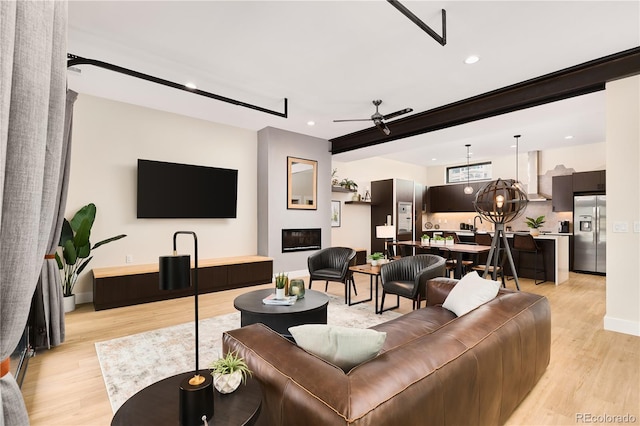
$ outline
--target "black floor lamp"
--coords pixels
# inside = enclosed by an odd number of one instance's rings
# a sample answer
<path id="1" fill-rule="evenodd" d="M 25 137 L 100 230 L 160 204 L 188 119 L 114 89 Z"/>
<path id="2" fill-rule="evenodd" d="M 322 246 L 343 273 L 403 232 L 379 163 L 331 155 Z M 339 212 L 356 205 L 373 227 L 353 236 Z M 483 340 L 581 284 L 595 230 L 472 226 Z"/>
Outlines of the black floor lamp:
<path id="1" fill-rule="evenodd" d="M 191 234 L 194 239 L 194 251 L 195 265 L 193 278 L 195 306 L 195 367 L 194 376 L 181 382 L 179 393 L 180 402 L 179 415 L 180 425 L 187 426 L 202 425 L 204 417 L 210 421 L 214 414 L 213 397 L 213 380 L 210 374 L 201 375 L 199 369 L 198 291 L 198 258 L 197 237 L 194 231 L 176 231 L 173 236 L 173 256 L 160 256 L 159 261 L 159 282 L 161 290 L 176 290 L 190 287 L 191 279 L 190 255 L 177 255 L 176 240 L 178 234 Z"/>

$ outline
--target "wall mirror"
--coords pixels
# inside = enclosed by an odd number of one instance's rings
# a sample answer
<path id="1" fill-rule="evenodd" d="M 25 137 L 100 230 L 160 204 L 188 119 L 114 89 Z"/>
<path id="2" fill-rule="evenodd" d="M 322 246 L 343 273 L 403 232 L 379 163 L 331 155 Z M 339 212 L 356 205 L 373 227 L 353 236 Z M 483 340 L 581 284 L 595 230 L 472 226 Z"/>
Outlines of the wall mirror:
<path id="1" fill-rule="evenodd" d="M 317 161 L 291 157 L 287 157 L 287 183 L 288 187 L 287 192 L 288 201 L 287 203 L 288 209 L 296 209 L 317 210 Z"/>

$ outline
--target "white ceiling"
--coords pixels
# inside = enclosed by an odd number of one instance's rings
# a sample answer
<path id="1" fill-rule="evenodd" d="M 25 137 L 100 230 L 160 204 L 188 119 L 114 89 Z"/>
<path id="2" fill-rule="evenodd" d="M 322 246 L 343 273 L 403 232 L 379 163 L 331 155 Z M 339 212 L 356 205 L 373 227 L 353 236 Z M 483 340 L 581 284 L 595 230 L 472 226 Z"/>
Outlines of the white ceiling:
<path id="1" fill-rule="evenodd" d="M 69 72 L 69 87 L 76 91 L 255 130 L 270 126 L 327 139 L 371 127 L 369 122 L 334 123 L 332 119 L 367 118 L 374 112 L 373 99 L 382 99 L 381 113 L 387 114 L 410 106 L 417 113 L 640 45 L 640 1 L 402 1 L 411 11 L 441 35 L 441 8 L 447 10 L 447 44 L 443 47 L 385 1 L 262 1 L 69 1 L 69 53 L 111 63 L 179 83 L 194 81 L 199 89 L 278 111 L 283 111 L 283 97 L 289 99 L 289 115 L 286 119 L 165 87 L 87 65 L 80 66 L 81 74 Z M 448 164 L 466 161 L 466 143 L 471 143 L 474 161 L 510 154 L 514 134 L 521 134 L 520 151 L 544 149 L 566 145 L 604 142 L 604 92 L 584 96 L 334 156 L 339 162 L 377 156 L 423 165 Z M 479 55 L 480 61 L 472 66 L 462 63 L 469 54 Z"/>

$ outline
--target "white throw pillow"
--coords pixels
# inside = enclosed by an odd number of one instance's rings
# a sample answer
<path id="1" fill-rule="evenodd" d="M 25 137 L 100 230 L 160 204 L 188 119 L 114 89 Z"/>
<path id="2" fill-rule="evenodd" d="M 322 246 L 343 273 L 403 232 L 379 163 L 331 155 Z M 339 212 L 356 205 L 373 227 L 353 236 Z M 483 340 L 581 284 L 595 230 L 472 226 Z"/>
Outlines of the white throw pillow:
<path id="1" fill-rule="evenodd" d="M 374 330 L 343 327 L 320 324 L 307 324 L 288 328 L 297 345 L 309 352 L 347 371 L 359 364 L 376 356 L 380 350 L 386 338 L 386 333 Z"/>
<path id="2" fill-rule="evenodd" d="M 486 279 L 479 276 L 476 271 L 474 271 L 464 276 L 454 287 L 449 293 L 442 306 L 447 309 L 455 313 L 458 317 L 463 315 L 494 298 L 497 294 L 501 285 L 500 282 Z"/>

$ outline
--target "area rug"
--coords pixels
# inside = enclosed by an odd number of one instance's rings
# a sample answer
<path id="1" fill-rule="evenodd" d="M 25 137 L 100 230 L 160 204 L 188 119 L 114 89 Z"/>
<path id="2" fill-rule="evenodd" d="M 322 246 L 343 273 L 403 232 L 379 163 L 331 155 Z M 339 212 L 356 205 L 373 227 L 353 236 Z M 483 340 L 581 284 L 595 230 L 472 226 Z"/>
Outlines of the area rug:
<path id="1" fill-rule="evenodd" d="M 195 364 L 194 339 L 194 327 L 192 322 L 100 342 L 95 342 L 95 346 L 112 409 L 114 414 L 124 402 L 138 391 L 161 379 L 193 369 Z M 202 370 L 221 355 L 221 341 L 223 331 L 240 328 L 240 312 L 199 320 L 199 363 Z M 364 328 L 401 316 L 395 312 L 386 312 L 381 315 L 374 314 L 372 305 L 364 304 L 350 306 L 344 305 L 344 299 L 329 295 L 328 316 L 328 324 Z"/>

